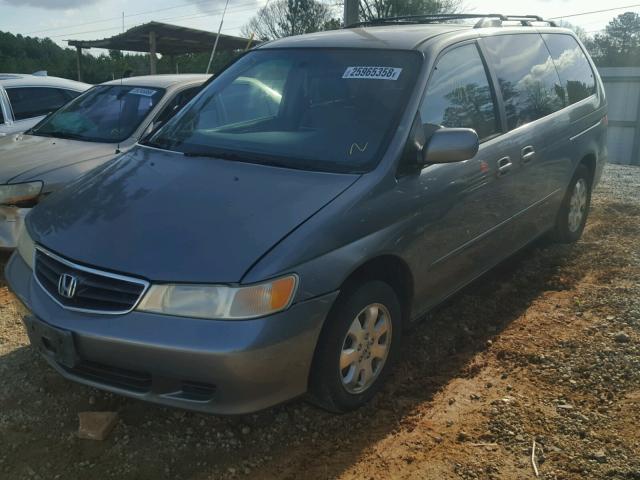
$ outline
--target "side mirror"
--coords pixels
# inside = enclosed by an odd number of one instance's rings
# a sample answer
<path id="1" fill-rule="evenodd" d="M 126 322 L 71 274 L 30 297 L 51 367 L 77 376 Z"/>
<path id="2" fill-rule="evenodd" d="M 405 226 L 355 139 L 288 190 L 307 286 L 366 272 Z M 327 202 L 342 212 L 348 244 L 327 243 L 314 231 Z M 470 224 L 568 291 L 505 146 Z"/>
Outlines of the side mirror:
<path id="1" fill-rule="evenodd" d="M 474 157 L 478 151 L 479 147 L 479 141 L 477 133 L 473 129 L 463 128 L 441 128 L 434 132 L 422 151 L 422 159 L 425 164 L 452 163 L 470 159 Z"/>

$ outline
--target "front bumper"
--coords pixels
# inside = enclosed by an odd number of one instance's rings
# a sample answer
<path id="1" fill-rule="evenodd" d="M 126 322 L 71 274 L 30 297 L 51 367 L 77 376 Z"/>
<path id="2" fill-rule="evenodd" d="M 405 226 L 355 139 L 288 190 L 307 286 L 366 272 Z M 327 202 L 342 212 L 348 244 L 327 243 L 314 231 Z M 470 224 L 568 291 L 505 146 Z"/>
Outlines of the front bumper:
<path id="1" fill-rule="evenodd" d="M 9 249 L 15 249 L 17 246 L 18 238 L 19 234 L 23 227 L 25 215 L 32 209 L 28 208 L 22 208 L 11 206 L 0 206 L 0 248 Z"/>
<path id="2" fill-rule="evenodd" d="M 79 362 L 72 367 L 57 361 L 51 354 L 44 357 L 61 375 L 74 381 L 135 398 L 172 406 L 221 414 L 238 414 L 256 411 L 285 401 L 305 393 L 316 343 L 325 318 L 338 293 L 332 293 L 294 305 L 286 311 L 263 318 L 239 321 L 218 321 L 166 316 L 134 311 L 125 315 L 94 315 L 69 311 L 55 304 L 34 280 L 32 272 L 19 255 L 14 254 L 6 266 L 5 275 L 10 287 L 27 309 L 24 319 L 27 327 L 48 328 L 71 333 Z"/>

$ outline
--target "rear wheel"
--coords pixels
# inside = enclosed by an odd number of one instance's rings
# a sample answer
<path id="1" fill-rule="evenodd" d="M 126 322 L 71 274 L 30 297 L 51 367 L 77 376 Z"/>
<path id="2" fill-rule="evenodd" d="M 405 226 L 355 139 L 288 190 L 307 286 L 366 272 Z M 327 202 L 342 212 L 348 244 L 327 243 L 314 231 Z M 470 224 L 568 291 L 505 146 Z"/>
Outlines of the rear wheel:
<path id="1" fill-rule="evenodd" d="M 352 290 L 343 293 L 327 319 L 325 327 L 320 337 L 313 364 L 310 381 L 310 392 L 315 403 L 328 410 L 336 412 L 345 412 L 359 407 L 368 401 L 379 391 L 395 360 L 402 334 L 401 310 L 397 295 L 389 285 L 380 281 L 370 281 Z"/>
<path id="2" fill-rule="evenodd" d="M 584 229 L 590 208 L 591 192 L 591 177 L 588 170 L 584 165 L 580 165 L 577 169 L 568 188 L 557 216 L 556 223 L 553 233 L 553 239 L 558 242 L 565 243 L 571 243 L 577 241 L 581 236 Z"/>

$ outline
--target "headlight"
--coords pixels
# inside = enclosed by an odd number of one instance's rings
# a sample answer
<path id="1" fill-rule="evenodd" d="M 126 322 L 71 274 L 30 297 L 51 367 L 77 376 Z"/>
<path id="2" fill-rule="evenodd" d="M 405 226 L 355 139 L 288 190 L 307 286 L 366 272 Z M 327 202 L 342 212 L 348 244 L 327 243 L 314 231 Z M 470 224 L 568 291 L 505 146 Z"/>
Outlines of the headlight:
<path id="1" fill-rule="evenodd" d="M 137 310 L 171 315 L 210 319 L 246 319 L 260 317 L 281 311 L 289 307 L 293 299 L 297 285 L 297 276 L 291 275 L 263 283 L 244 287 L 236 287 L 192 284 L 152 285 L 137 308 Z"/>
<path id="2" fill-rule="evenodd" d="M 23 226 L 19 235 L 18 241 L 17 248 L 19 254 L 28 266 L 33 270 L 34 266 L 35 254 L 35 244 L 31 238 L 27 230 L 26 226 Z"/>
<path id="3" fill-rule="evenodd" d="M 33 182 L 17 184 L 0 185 L 0 205 L 14 205 L 26 201 L 31 200 L 39 196 L 43 187 L 43 183 L 39 181 Z"/>

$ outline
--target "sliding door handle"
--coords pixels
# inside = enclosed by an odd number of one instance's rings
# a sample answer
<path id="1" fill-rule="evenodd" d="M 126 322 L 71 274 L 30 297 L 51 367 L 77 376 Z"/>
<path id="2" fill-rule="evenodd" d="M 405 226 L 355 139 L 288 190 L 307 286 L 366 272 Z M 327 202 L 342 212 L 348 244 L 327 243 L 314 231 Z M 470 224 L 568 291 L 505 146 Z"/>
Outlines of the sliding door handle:
<path id="1" fill-rule="evenodd" d="M 507 174 L 511 169 L 513 164 L 510 159 L 511 158 L 507 156 L 502 158 L 497 161 L 497 167 L 498 173 L 497 171 L 498 176 L 503 176 Z"/>
<path id="2" fill-rule="evenodd" d="M 533 146 L 527 146 L 523 148 L 521 152 L 521 156 L 523 164 L 529 163 L 530 161 L 534 159 L 536 154 L 534 149 Z"/>

